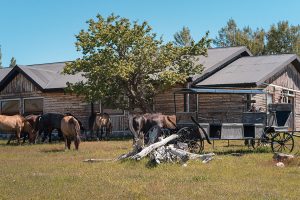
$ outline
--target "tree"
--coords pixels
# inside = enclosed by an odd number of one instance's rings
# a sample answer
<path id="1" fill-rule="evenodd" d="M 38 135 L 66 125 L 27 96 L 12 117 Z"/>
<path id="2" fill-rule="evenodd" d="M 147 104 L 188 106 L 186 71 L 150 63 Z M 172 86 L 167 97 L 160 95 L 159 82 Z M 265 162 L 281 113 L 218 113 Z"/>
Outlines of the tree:
<path id="1" fill-rule="evenodd" d="M 10 61 L 10 63 L 9 67 L 12 68 L 15 66 L 16 66 L 16 60 L 13 56 Z"/>
<path id="2" fill-rule="evenodd" d="M 263 55 L 265 52 L 265 31 L 262 29 L 258 29 L 258 28 L 254 31 L 248 26 L 241 29 L 238 28 L 236 22 L 232 19 L 230 19 L 225 27 L 221 28 L 218 32 L 218 36 L 213 40 L 213 43 L 218 47 L 226 47 L 241 46 L 245 46 L 255 55 Z"/>
<path id="3" fill-rule="evenodd" d="M 191 36 L 190 33 L 190 31 L 188 27 L 183 27 L 181 31 L 175 33 L 174 36 L 174 44 L 180 46 L 192 46 L 194 42 L 194 41 Z"/>
<path id="4" fill-rule="evenodd" d="M 2 57 L 1 44 L 0 46 L 0 68 L 3 68 L 2 63 Z"/>
<path id="5" fill-rule="evenodd" d="M 273 24 L 270 28 L 271 29 L 267 32 L 267 36 L 266 36 L 268 41 L 267 46 L 267 50 L 268 54 L 285 53 L 294 53 L 300 55 L 300 27 L 298 24 L 297 26 L 289 25 L 288 21 L 281 21 L 277 23 L 277 26 Z"/>
<path id="6" fill-rule="evenodd" d="M 151 28 L 147 22 L 140 23 L 136 22 L 131 22 L 127 19 L 112 14 L 106 19 L 99 15 L 96 21 L 91 19 L 87 22 L 89 26 L 87 30 L 82 30 L 76 36 L 77 40 L 76 45 L 78 51 L 82 52 L 83 56 L 72 62 L 66 64 L 64 73 L 71 74 L 82 73 L 85 80 L 74 84 L 68 83 L 68 90 L 77 94 L 85 96 L 86 100 L 91 101 L 101 100 L 106 105 L 111 106 L 116 108 L 132 110 L 139 107 L 143 112 L 151 112 L 153 99 L 155 95 L 173 86 L 178 83 L 185 83 L 188 77 L 196 73 L 200 73 L 202 69 L 202 65 L 196 65 L 195 62 L 199 57 L 198 55 L 207 55 L 207 47 L 210 42 L 206 34 L 200 41 L 189 47 L 180 47 L 176 46 L 171 42 L 164 44 L 162 39 L 157 39 Z"/>

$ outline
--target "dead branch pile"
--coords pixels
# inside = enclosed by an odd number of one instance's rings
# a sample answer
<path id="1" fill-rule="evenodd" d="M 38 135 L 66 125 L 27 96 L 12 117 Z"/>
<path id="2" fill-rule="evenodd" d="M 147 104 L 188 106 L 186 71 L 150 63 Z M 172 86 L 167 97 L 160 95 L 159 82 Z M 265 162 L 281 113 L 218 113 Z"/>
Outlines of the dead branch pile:
<path id="1" fill-rule="evenodd" d="M 206 163 L 213 159 L 214 153 L 204 154 L 201 155 L 188 152 L 188 144 L 178 142 L 174 144 L 168 144 L 168 143 L 177 139 L 180 137 L 178 134 L 173 134 L 165 138 L 159 138 L 159 141 L 150 145 L 146 147 L 141 146 L 138 142 L 135 143 L 132 151 L 119 157 L 118 160 L 128 159 L 139 160 L 149 155 L 150 161 L 155 161 L 155 163 L 159 164 L 163 162 L 172 162 L 170 163 L 178 162 L 185 163 L 189 160 L 193 160 L 198 159 L 202 160 L 203 163 Z"/>

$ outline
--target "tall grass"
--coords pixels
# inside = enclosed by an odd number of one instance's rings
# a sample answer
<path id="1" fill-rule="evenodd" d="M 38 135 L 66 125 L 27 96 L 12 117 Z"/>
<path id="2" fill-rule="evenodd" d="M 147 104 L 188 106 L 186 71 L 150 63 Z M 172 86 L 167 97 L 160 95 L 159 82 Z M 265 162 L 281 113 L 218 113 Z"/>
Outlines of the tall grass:
<path id="1" fill-rule="evenodd" d="M 226 142 L 216 142 L 214 150 L 210 146 L 206 146 L 205 152 L 215 151 L 218 155 L 210 163 L 204 164 L 199 161 L 189 161 L 186 168 L 178 164 L 164 164 L 157 166 L 149 165 L 147 159 L 138 162 L 134 161 L 87 163 L 81 161 L 90 158 L 114 158 L 131 150 L 131 141 L 116 141 L 82 142 L 79 151 L 72 150 L 64 151 L 64 143 L 15 146 L 7 146 L 3 140 L 0 144 L 0 199 L 300 199 L 300 170 L 298 161 L 284 168 L 275 167 L 272 158 L 273 154 L 267 148 L 262 150 L 250 150 L 246 147 L 242 146 L 242 142 L 234 141 L 228 147 Z M 232 156 L 232 152 L 240 152 L 242 156 Z M 300 143 L 298 142 L 296 151 L 299 151 Z"/>

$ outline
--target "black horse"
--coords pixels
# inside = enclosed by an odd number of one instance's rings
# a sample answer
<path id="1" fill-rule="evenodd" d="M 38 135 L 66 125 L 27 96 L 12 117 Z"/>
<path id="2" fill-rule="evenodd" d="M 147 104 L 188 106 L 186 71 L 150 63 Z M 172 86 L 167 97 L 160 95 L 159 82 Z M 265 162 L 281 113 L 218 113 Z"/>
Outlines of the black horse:
<path id="1" fill-rule="evenodd" d="M 54 129 L 57 129 L 58 133 L 58 138 L 59 136 L 60 140 L 63 140 L 63 136 L 61 130 L 60 131 L 61 125 L 61 121 L 65 115 L 58 113 L 45 113 L 47 114 L 40 115 L 36 120 L 34 128 L 37 132 L 40 137 L 43 132 L 42 142 L 44 142 L 48 136 L 49 138 L 49 143 L 53 142 L 52 141 L 51 134 Z"/>
<path id="2" fill-rule="evenodd" d="M 43 133 L 42 142 L 44 142 L 48 136 L 50 144 L 52 142 L 52 138 L 51 135 L 52 131 L 56 129 L 58 132 L 58 134 L 59 140 L 63 141 L 64 140 L 63 135 L 61 131 L 61 122 L 64 116 L 72 116 L 78 121 L 80 126 L 80 130 L 84 131 L 84 128 L 81 122 L 75 116 L 70 113 L 61 114 L 59 113 L 48 113 L 38 116 L 35 122 L 34 128 L 37 132 L 39 136 Z"/>

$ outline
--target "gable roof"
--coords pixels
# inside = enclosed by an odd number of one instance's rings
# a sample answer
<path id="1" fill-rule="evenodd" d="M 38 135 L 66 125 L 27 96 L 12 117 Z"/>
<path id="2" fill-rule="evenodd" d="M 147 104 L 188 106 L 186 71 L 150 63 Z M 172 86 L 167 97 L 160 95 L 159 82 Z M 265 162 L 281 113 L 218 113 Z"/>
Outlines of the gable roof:
<path id="1" fill-rule="evenodd" d="M 203 66 L 203 70 L 202 74 L 193 76 L 193 84 L 195 84 L 206 78 L 210 76 L 219 70 L 241 57 L 248 56 L 252 56 L 251 52 L 245 47 L 243 46 L 239 46 L 241 47 L 232 47 L 216 48 L 212 48 L 208 49 L 207 53 L 207 57 L 203 56 L 199 56 L 199 61 L 195 63 L 198 64 L 202 64 Z"/>
<path id="2" fill-rule="evenodd" d="M 288 64 L 292 63 L 296 64 L 295 67 L 297 67 L 300 72 L 300 61 L 296 54 L 285 54 L 281 55 L 275 55 L 247 57 L 243 57 L 235 61 L 224 68 L 220 70 L 211 76 L 203 80 L 194 86 L 220 86 L 224 87 L 229 86 L 249 86 L 254 87 L 259 86 L 267 80 L 284 69 Z"/>
<path id="3" fill-rule="evenodd" d="M 74 75 L 66 75 L 62 74 L 62 72 L 66 62 L 58 62 L 56 63 L 39 64 L 31 65 L 17 65 L 13 68 L 8 68 L 0 69 L 0 88 L 1 90 L 19 73 L 23 74 L 26 78 L 33 82 L 39 89 L 44 91 L 47 90 L 56 90 L 63 89 L 67 87 L 67 82 L 74 83 L 79 81 L 84 80 L 81 73 Z"/>

